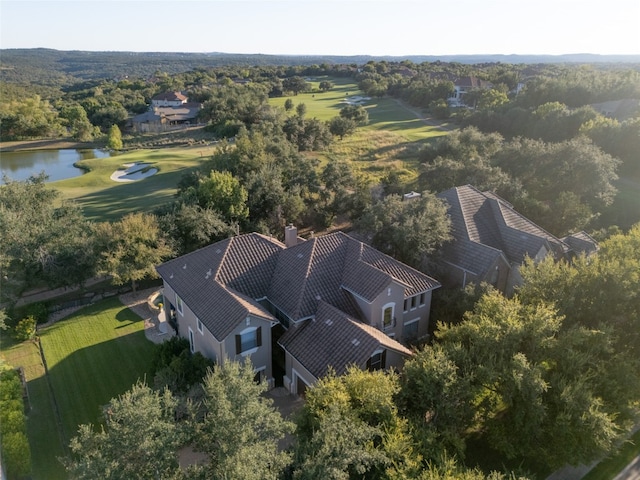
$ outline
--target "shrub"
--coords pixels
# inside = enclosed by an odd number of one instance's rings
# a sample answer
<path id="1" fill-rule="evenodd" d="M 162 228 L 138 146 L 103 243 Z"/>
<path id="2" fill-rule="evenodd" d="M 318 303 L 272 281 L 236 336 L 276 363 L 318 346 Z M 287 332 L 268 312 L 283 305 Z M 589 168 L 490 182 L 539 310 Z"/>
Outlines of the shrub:
<path id="1" fill-rule="evenodd" d="M 22 341 L 29 340 L 34 338 L 36 333 L 36 321 L 34 317 L 30 316 L 29 317 L 23 318 L 16 326 L 14 330 L 14 335 L 17 340 Z"/>
<path id="2" fill-rule="evenodd" d="M 29 445 L 27 437 L 24 432 L 11 432 L 3 436 L 2 451 L 2 455 L 8 478 L 19 478 L 29 476 L 31 469 L 31 457 Z"/>
<path id="3" fill-rule="evenodd" d="M 39 302 L 30 304 L 25 307 L 22 312 L 22 317 L 34 317 L 38 325 L 39 324 L 47 322 L 49 314 L 48 308 L 46 304 Z"/>

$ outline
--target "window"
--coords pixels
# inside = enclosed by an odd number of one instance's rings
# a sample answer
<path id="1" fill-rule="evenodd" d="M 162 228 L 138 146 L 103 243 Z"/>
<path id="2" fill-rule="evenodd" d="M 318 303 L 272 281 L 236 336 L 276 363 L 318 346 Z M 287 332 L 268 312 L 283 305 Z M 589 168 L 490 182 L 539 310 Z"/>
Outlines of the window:
<path id="1" fill-rule="evenodd" d="M 376 350 L 373 354 L 369 359 L 367 363 L 367 369 L 370 371 L 381 370 L 385 368 L 386 354 L 386 350 Z"/>
<path id="2" fill-rule="evenodd" d="M 178 312 L 182 315 L 183 315 L 183 303 L 180 297 L 176 294 L 176 303 Z"/>
<path id="3" fill-rule="evenodd" d="M 420 298 L 419 305 L 424 307 L 426 298 L 426 293 L 424 292 L 420 294 Z"/>
<path id="4" fill-rule="evenodd" d="M 382 308 L 382 329 L 384 330 L 389 328 L 393 328 L 395 325 L 394 311 L 395 303 L 387 303 Z"/>
<path id="5" fill-rule="evenodd" d="M 194 336 L 193 330 L 192 330 L 190 326 L 188 329 L 189 339 L 190 349 L 191 353 L 195 353 Z"/>
<path id="6" fill-rule="evenodd" d="M 235 336 L 236 348 L 236 355 L 241 354 L 245 355 L 256 351 L 262 344 L 261 331 L 261 327 L 253 327 L 244 330 Z"/>
<path id="7" fill-rule="evenodd" d="M 203 335 L 203 326 L 202 322 L 198 319 L 197 320 L 197 329 L 201 335 L 202 333 Z"/>
<path id="8" fill-rule="evenodd" d="M 417 300 L 417 296 L 413 296 L 412 298 L 411 296 L 411 309 L 415 309 L 416 308 Z"/>
<path id="9" fill-rule="evenodd" d="M 417 339 L 418 335 L 419 319 L 410 321 L 404 324 L 403 335 L 405 341 L 409 341 Z"/>
<path id="10" fill-rule="evenodd" d="M 408 304 L 409 300 L 407 299 L 404 300 L 403 311 L 406 312 L 408 311 Z"/>

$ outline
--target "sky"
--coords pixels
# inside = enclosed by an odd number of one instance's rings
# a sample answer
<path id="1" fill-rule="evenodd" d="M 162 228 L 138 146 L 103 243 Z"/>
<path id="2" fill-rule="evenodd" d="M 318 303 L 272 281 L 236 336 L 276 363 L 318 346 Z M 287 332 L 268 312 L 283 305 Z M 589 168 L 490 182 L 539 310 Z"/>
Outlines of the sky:
<path id="1" fill-rule="evenodd" d="M 46 0 L 0 0 L 0 48 L 50 48 L 60 50 L 161 52 L 209 52 L 299 55 L 367 55 L 382 56 L 484 54 L 545 54 L 554 55 L 576 53 L 612 54 L 640 54 L 640 0 L 539 0 L 526 2 L 510 0 L 251 0 L 185 0 L 163 1 L 84 0 L 70 1 Z"/>

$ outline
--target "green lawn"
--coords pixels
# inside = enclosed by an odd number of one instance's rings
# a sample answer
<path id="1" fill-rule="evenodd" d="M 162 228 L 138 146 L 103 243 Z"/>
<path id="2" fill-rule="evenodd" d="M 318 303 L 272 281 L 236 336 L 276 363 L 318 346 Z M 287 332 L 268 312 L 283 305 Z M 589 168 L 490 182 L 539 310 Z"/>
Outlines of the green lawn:
<path id="1" fill-rule="evenodd" d="M 143 321 L 135 314 L 123 306 L 117 298 L 112 298 L 84 308 L 72 316 L 51 326 L 41 333 L 41 341 L 50 376 L 51 382 L 60 412 L 65 439 L 75 435 L 79 423 L 99 423 L 102 406 L 108 403 L 110 399 L 125 392 L 138 380 L 144 380 L 149 371 L 154 345 L 145 338 Z"/>
<path id="2" fill-rule="evenodd" d="M 57 425 L 51 396 L 39 350 L 35 342 L 26 342 L 18 343 L 9 338 L 6 334 L 1 334 L 0 339 L 0 348 L 3 356 L 10 365 L 15 367 L 23 366 L 28 387 L 31 409 L 27 411 L 27 427 L 31 450 L 33 474 L 33 479 L 65 479 L 66 475 L 64 469 L 57 459 L 65 453 Z"/>
<path id="3" fill-rule="evenodd" d="M 73 315 L 39 332 L 42 346 L 49 371 L 49 379 L 53 392 L 52 397 L 37 345 L 32 342 L 15 343 L 4 334 L 0 339 L 2 354 L 11 366 L 24 366 L 32 408 L 28 413 L 28 432 L 32 453 L 33 479 L 65 479 L 66 473 L 57 458 L 65 455 L 70 438 L 76 434 L 78 425 L 84 423 L 99 424 L 102 406 L 127 390 L 139 379 L 147 379 L 155 346 L 145 338 L 143 321 L 131 311 L 123 306 L 117 298 L 112 298 L 81 309 Z M 54 399 L 59 413 L 59 417 L 55 414 Z M 58 428 L 58 417 L 62 428 Z"/>
<path id="4" fill-rule="evenodd" d="M 204 159 L 212 155 L 215 147 L 199 145 L 191 147 L 166 148 L 155 150 L 140 150 L 121 154 L 111 158 L 84 160 L 77 163 L 90 172 L 80 176 L 52 183 L 53 187 L 60 191 L 65 198 L 74 199 L 82 206 L 85 214 L 89 219 L 99 221 L 116 220 L 128 213 L 140 211 L 151 211 L 157 206 L 171 201 L 176 192 L 176 186 L 183 174 L 198 167 Z M 159 170 L 157 174 L 135 182 L 122 183 L 111 180 L 112 173 L 127 163 L 144 162 Z"/>
<path id="5" fill-rule="evenodd" d="M 367 110 L 369 115 L 369 124 L 361 129 L 374 132 L 387 131 L 395 133 L 399 136 L 400 142 L 406 141 L 417 142 L 424 141 L 448 133 L 437 127 L 427 124 L 418 118 L 419 109 L 408 107 L 390 97 L 371 98 L 361 103 Z M 302 93 L 295 96 L 273 98 L 269 100 L 270 105 L 283 107 L 287 99 L 291 99 L 296 106 L 300 103 L 304 103 L 307 108 L 306 116 L 311 118 L 315 117 L 321 120 L 328 120 L 339 115 L 340 110 L 346 105 L 345 100 L 352 96 L 365 96 L 352 79 L 347 79 L 323 77 L 315 77 L 311 83 L 316 87 L 319 82 L 325 79 L 334 83 L 334 87 L 330 91 L 324 92 Z M 294 109 L 290 114 L 296 114 Z"/>
<path id="6" fill-rule="evenodd" d="M 619 451 L 614 455 L 602 461 L 581 480 L 610 480 L 623 470 L 631 460 L 640 454 L 640 430 L 631 437 L 629 442 L 625 443 Z"/>

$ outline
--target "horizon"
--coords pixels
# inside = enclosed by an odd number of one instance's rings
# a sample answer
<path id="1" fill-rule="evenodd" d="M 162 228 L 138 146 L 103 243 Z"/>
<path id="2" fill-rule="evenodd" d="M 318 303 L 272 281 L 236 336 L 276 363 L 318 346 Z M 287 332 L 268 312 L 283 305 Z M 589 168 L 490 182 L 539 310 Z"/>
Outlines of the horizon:
<path id="1" fill-rule="evenodd" d="M 640 3 L 635 0 L 612 0 L 605 2 L 594 0 L 540 0 L 532 9 L 510 0 L 497 0 L 481 3 L 474 0 L 461 0 L 453 6 L 430 1 L 410 0 L 323 0 L 191 0 L 179 2 L 161 1 L 83 0 L 0 0 L 0 49 L 29 49 L 42 48 L 63 51 L 147 53 L 174 53 L 295 56 L 363 56 L 382 57 L 496 55 L 540 56 L 581 55 L 640 55 Z"/>

